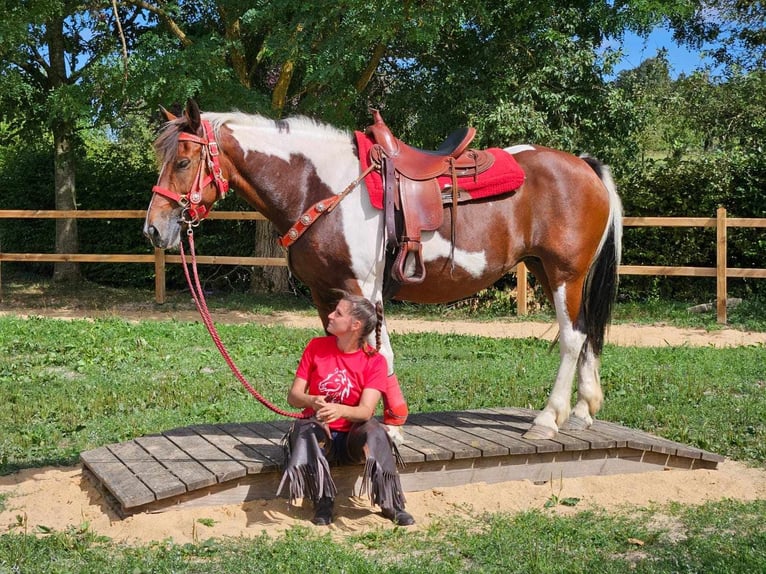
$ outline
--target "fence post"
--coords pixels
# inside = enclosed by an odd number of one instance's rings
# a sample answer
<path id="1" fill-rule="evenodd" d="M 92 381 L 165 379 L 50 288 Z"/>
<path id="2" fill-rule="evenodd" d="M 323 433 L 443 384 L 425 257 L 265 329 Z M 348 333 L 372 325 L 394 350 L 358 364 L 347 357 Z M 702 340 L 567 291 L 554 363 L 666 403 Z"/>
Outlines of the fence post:
<path id="1" fill-rule="evenodd" d="M 155 259 L 155 301 L 159 304 L 165 304 L 166 296 L 165 288 L 166 284 L 165 269 L 165 253 L 164 249 L 156 248 L 154 249 Z"/>
<path id="2" fill-rule="evenodd" d="M 523 262 L 519 262 L 516 267 L 517 279 L 517 315 L 522 316 L 526 315 L 528 313 L 527 300 L 527 291 L 528 285 L 527 274 L 527 270 L 526 266 Z"/>
<path id="3" fill-rule="evenodd" d="M 725 207 L 719 207 L 717 211 L 716 231 L 717 239 L 716 265 L 717 291 L 716 301 L 717 305 L 717 323 L 722 324 L 727 324 L 727 224 L 726 220 L 727 214 Z"/>

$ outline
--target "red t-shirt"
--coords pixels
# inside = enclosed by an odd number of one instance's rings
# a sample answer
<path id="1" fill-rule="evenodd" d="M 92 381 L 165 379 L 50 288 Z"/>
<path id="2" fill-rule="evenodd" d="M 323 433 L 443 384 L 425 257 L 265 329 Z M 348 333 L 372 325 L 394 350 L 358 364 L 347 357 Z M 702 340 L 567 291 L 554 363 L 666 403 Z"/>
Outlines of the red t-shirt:
<path id="1" fill-rule="evenodd" d="M 312 339 L 304 351 L 295 375 L 308 381 L 308 394 L 325 396 L 327 401 L 352 406 L 358 406 L 363 389 L 368 388 L 376 389 L 384 393 L 387 387 L 387 362 L 379 352 L 369 354 L 362 349 L 352 353 L 345 353 L 338 349 L 335 336 L 326 336 Z M 353 424 L 342 417 L 329 425 L 332 430 L 347 432 Z M 306 408 L 303 412 L 309 416 L 314 414 L 314 409 Z"/>

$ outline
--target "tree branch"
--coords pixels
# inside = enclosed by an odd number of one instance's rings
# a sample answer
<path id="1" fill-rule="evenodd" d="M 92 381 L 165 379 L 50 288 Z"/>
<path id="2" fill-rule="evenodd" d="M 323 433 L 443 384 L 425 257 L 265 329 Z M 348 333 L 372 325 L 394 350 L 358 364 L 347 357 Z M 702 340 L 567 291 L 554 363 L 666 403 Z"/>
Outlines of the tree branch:
<path id="1" fill-rule="evenodd" d="M 192 42 L 176 23 L 168 13 L 160 8 L 149 3 L 143 0 L 125 0 L 127 3 L 137 7 L 142 8 L 158 16 L 162 20 L 164 21 L 174 35 L 180 40 L 184 47 L 191 46 Z"/>
<path id="2" fill-rule="evenodd" d="M 372 78 L 386 50 L 386 45 L 381 42 L 376 45 L 370 60 L 358 80 L 355 87 L 357 92 L 360 93 L 364 90 Z"/>

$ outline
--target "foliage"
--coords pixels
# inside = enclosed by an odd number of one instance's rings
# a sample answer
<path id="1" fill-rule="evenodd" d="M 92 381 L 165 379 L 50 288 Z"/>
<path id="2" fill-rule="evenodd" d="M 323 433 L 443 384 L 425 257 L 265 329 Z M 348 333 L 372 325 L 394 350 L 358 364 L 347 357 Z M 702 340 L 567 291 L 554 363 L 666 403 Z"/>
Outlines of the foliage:
<path id="1" fill-rule="evenodd" d="M 28 2 L 8 8 L 0 25 L 0 135 L 0 179 L 6 188 L 25 190 L 8 201 L 26 207 L 62 207 L 48 196 L 55 185 L 51 163 L 76 170 L 77 208 L 145 206 L 156 169 L 148 152 L 157 105 L 174 106 L 193 96 L 208 110 L 240 109 L 272 116 L 304 113 L 352 130 L 367 125 L 369 104 L 382 108 L 392 128 L 415 145 L 433 146 L 460 123 L 478 127 L 477 145 L 500 146 L 528 142 L 591 153 L 612 164 L 629 214 L 712 216 L 720 203 L 739 216 L 762 216 L 764 109 L 763 37 L 758 25 L 763 6 L 753 1 L 717 3 L 714 19 L 707 1 L 538 3 L 496 1 L 415 3 L 384 0 L 373 5 L 355 0 L 320 5 L 293 0 L 276 3 L 227 0 L 117 1 L 80 1 Z M 611 80 L 612 67 L 621 55 L 603 41 L 621 38 L 628 30 L 646 34 L 659 24 L 671 27 L 679 40 L 693 47 L 718 41 L 716 57 L 727 65 L 722 76 L 705 69 L 672 81 L 663 52 Z M 628 230 L 625 262 L 660 261 L 672 257 L 686 266 L 711 259 L 707 234 Z M 134 221 L 93 222 L 80 220 L 80 251 L 131 252 L 148 249 Z M 202 243 L 221 254 L 252 253 L 253 225 L 207 222 Z M 650 293 L 662 296 L 707 298 L 712 290 L 708 281 L 664 280 L 659 290 L 647 283 L 657 280 L 628 278 L 622 290 L 632 300 Z M 52 251 L 52 222 L 2 222 L 0 241 L 14 251 L 21 245 Z M 762 268 L 763 239 L 755 229 L 732 233 L 732 265 Z M 85 277 L 109 283 L 148 284 L 149 272 L 139 266 L 82 266 Z M 54 29 L 63 39 L 63 57 L 71 64 L 57 81 L 50 56 Z M 76 162 L 68 162 L 50 151 L 69 129 Z M 734 290 L 762 292 L 757 282 L 736 282 Z M 231 281 L 246 286 L 247 271 L 235 270 Z M 210 274 L 229 276 L 229 272 L 212 268 Z M 59 185 L 62 199 L 74 195 Z"/>

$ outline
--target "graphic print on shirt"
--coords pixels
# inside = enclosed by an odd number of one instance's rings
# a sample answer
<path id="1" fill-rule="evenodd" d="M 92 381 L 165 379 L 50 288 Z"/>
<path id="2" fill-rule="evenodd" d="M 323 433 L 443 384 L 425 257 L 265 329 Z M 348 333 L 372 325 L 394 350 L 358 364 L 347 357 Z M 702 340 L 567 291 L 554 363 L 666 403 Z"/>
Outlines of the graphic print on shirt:
<path id="1" fill-rule="evenodd" d="M 349 395 L 353 386 L 352 382 L 348 377 L 345 369 L 341 369 L 336 367 L 336 369 L 322 380 L 318 386 L 320 393 L 326 395 L 331 402 L 342 404 Z"/>

